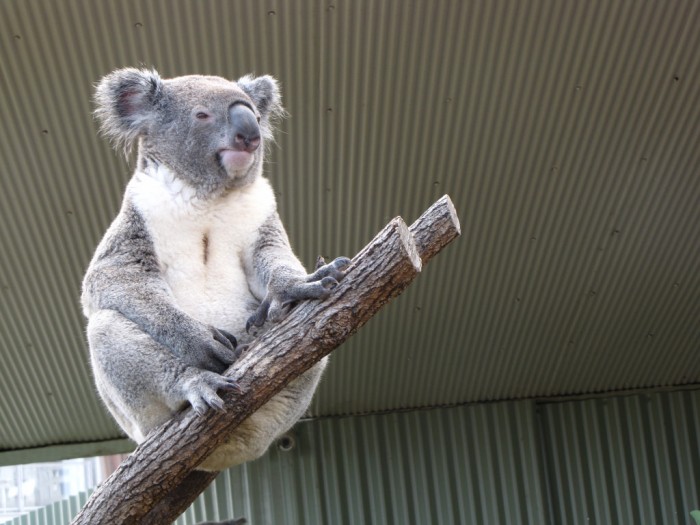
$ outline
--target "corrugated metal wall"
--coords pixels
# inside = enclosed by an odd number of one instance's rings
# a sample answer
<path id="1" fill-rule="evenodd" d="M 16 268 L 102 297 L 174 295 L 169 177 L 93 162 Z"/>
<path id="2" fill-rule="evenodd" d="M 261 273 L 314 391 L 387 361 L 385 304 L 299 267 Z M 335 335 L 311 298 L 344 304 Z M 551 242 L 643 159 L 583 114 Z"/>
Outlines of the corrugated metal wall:
<path id="1" fill-rule="evenodd" d="M 635 396 L 553 404 L 543 407 L 541 415 L 544 457 L 550 494 L 551 522 L 570 525 L 613 524 L 690 524 L 689 510 L 700 508 L 700 392 L 683 392 Z"/>
<path id="2" fill-rule="evenodd" d="M 217 492 L 224 497 L 227 507 L 222 517 L 247 516 L 253 524 L 382 524 L 545 523 L 545 509 L 538 469 L 534 414 L 530 402 L 522 402 L 316 421 L 299 426 L 295 432 L 297 447 L 289 452 L 274 450 L 262 460 L 222 474 L 217 480 Z M 181 524 L 196 523 L 194 510 Z"/>
<path id="3" fill-rule="evenodd" d="M 693 524 L 689 512 L 700 507 L 700 390 L 635 395 L 554 403 L 510 402 L 368 416 L 316 420 L 298 425 L 294 431 L 295 445 L 289 452 L 274 448 L 263 459 L 222 473 L 210 487 L 176 524 L 187 525 L 203 520 L 246 516 L 250 524 L 301 525 L 465 524 L 640 525 Z M 85 498 L 81 496 L 54 506 L 14 524 L 65 525 Z"/>

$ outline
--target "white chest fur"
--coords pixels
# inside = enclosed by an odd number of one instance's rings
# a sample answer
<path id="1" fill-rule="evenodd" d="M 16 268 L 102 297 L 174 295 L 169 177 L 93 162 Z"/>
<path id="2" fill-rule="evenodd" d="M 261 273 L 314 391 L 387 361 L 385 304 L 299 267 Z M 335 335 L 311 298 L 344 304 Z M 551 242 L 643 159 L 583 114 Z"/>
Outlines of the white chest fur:
<path id="1" fill-rule="evenodd" d="M 144 217 L 165 279 L 171 289 L 176 302 L 185 312 L 201 321 L 235 333 L 240 331 L 259 299 L 252 296 L 243 262 L 243 253 L 253 247 L 259 228 L 276 208 L 274 194 L 267 180 L 260 176 L 251 184 L 216 200 L 198 200 L 191 189 L 173 176 L 167 169 L 162 167 L 145 173 L 137 172 L 127 187 L 127 195 Z"/>

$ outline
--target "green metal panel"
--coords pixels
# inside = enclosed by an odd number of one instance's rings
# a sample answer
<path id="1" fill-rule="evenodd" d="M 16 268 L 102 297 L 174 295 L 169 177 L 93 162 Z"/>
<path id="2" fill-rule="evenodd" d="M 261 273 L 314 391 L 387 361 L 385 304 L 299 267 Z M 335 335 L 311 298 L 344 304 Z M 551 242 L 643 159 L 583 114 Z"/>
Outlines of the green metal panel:
<path id="1" fill-rule="evenodd" d="M 700 390 L 561 403 L 545 405 L 541 409 L 543 443 L 552 519 L 552 523 L 564 523 L 568 525 L 599 525 L 631 523 L 636 525 L 691 524 L 689 511 L 700 508 Z"/>
<path id="2" fill-rule="evenodd" d="M 253 524 L 496 524 L 607 525 L 633 523 L 637 525 L 691 524 L 690 511 L 700 508 L 700 390 L 601 398 L 561 403 L 515 402 L 309 422 L 296 427 L 297 447 L 288 453 L 275 449 L 261 460 L 223 473 L 214 484 L 219 502 L 217 517 L 247 516 Z M 179 525 L 195 523 L 193 511 Z"/>
<path id="3" fill-rule="evenodd" d="M 207 514 L 207 518 L 245 516 L 254 524 L 326 524 L 330 525 L 512 523 L 540 525 L 545 522 L 543 492 L 539 479 L 533 403 L 520 402 L 348 418 L 319 420 L 298 425 L 293 434 L 296 445 L 291 451 L 273 450 L 261 460 L 221 473 L 213 487 L 219 500 L 218 515 Z M 195 506 L 177 524 L 186 525 L 204 517 L 203 508 L 212 508 L 211 494 Z"/>
<path id="4" fill-rule="evenodd" d="M 260 460 L 225 471 L 178 521 L 177 525 L 245 516 L 251 525 L 488 525 L 493 524 L 550 525 L 691 525 L 690 511 L 700 508 L 700 390 L 550 403 L 508 402 L 368 416 L 323 419 L 305 422 L 293 429 L 294 447 L 287 451 L 276 447 Z M 10 524 L 67 525 L 87 497 L 84 493 Z"/>

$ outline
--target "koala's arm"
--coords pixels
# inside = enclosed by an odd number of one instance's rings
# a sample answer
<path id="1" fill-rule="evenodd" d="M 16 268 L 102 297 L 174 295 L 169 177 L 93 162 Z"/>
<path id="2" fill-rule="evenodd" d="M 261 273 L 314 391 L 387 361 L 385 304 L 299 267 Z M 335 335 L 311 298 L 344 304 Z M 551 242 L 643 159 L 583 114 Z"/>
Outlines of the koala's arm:
<path id="1" fill-rule="evenodd" d="M 246 328 L 253 326 L 262 326 L 267 319 L 277 320 L 287 313 L 293 304 L 300 300 L 325 298 L 344 276 L 346 269 L 350 262 L 348 258 L 340 257 L 328 264 L 323 264 L 309 275 L 292 251 L 287 234 L 276 211 L 266 221 L 259 230 L 252 248 L 246 253 L 244 262 L 251 290 L 262 302 L 255 314 L 249 319 Z"/>
<path id="2" fill-rule="evenodd" d="M 82 301 L 87 317 L 92 312 L 105 309 L 115 310 L 134 323 L 152 338 L 167 347 L 187 365 L 222 373 L 237 358 L 235 338 L 230 334 L 199 322 L 178 308 L 175 304 L 171 292 L 160 271 L 158 260 L 148 233 L 138 213 L 132 209 L 122 214 L 112 226 L 98 248 L 83 281 Z"/>

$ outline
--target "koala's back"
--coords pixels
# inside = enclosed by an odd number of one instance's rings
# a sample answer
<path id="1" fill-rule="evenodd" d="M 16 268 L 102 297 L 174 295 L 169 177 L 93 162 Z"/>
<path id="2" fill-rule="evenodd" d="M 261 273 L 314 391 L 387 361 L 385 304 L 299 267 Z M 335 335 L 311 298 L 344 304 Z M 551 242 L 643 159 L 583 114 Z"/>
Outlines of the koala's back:
<path id="1" fill-rule="evenodd" d="M 254 242 L 261 226 L 275 210 L 274 194 L 267 180 L 261 177 L 252 184 L 213 202 L 201 202 L 191 197 L 188 192 L 163 166 L 155 173 L 137 172 L 127 188 L 126 196 L 144 218 L 163 277 L 171 290 L 177 305 L 185 312 L 200 321 L 238 334 L 242 334 L 247 318 L 257 307 L 261 298 L 253 297 L 245 272 L 242 253 Z"/>

